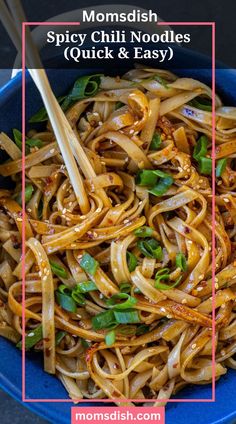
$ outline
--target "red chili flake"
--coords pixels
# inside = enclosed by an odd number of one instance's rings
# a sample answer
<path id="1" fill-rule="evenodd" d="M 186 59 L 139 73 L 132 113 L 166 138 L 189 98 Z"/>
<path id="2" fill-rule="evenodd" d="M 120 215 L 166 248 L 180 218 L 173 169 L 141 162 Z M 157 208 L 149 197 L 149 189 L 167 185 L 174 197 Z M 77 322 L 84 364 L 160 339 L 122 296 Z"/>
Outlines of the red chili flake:
<path id="1" fill-rule="evenodd" d="M 142 147 L 144 149 L 146 149 L 148 147 L 148 143 L 147 142 L 143 144 Z"/>
<path id="2" fill-rule="evenodd" d="M 49 357 L 51 354 L 51 352 L 49 348 L 46 348 L 45 351 L 46 356 Z"/>
<path id="3" fill-rule="evenodd" d="M 187 227 L 185 227 L 184 230 L 185 233 L 188 234 L 192 231 Z"/>
<path id="4" fill-rule="evenodd" d="M 45 179 L 46 185 L 48 185 L 52 183 L 52 178 L 50 177 L 46 177 Z"/>
<path id="5" fill-rule="evenodd" d="M 178 363 L 174 363 L 176 364 L 173 364 L 173 368 L 177 368 L 178 367 Z"/>

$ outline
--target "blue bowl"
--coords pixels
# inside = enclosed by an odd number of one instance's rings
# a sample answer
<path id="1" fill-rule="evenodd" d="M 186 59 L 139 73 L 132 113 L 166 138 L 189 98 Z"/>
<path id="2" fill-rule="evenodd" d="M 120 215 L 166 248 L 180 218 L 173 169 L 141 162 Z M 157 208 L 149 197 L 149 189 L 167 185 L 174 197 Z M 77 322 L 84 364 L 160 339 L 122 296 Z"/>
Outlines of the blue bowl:
<path id="1" fill-rule="evenodd" d="M 235 384 L 235 373 L 232 369 L 217 383 L 216 398 L 216 403 L 169 403 L 166 409 L 166 422 L 178 424 L 200 424 L 233 423 L 236 419 Z M 66 391 L 56 378 L 47 374 L 43 370 L 42 359 L 37 355 L 33 354 L 27 355 L 26 362 L 26 397 L 30 399 L 63 399 L 67 398 Z M 22 395 L 21 390 L 21 352 L 5 339 L 1 338 L 0 343 L 1 348 L 0 363 L 0 386 L 17 400 L 21 402 Z M 11 128 L 21 128 L 21 75 L 18 75 L 0 90 L 0 130 L 11 134 Z M 24 405 L 51 422 L 61 424 L 70 423 L 70 410 L 72 403 L 49 403 L 37 402 L 35 403 L 25 403 Z M 102 69 L 94 69 L 78 70 L 72 69 L 64 70 L 58 69 L 50 70 L 48 74 L 54 91 L 58 96 L 68 90 L 78 75 L 93 73 Z M 232 105 L 236 104 L 236 71 L 228 69 L 218 69 L 216 72 L 217 90 L 226 104 Z M 42 103 L 35 87 L 27 74 L 26 83 L 26 113 L 27 119 L 38 110 Z M 211 399 L 211 385 L 188 387 L 179 393 L 179 397 L 187 399 Z M 191 76 L 211 85 L 211 69 L 186 70 L 182 69 L 178 72 L 183 76 Z M 125 69 L 116 69 L 116 73 L 122 74 Z M 112 74 L 109 69 L 103 69 L 108 74 Z M 89 405 L 85 401 L 82 406 Z"/>

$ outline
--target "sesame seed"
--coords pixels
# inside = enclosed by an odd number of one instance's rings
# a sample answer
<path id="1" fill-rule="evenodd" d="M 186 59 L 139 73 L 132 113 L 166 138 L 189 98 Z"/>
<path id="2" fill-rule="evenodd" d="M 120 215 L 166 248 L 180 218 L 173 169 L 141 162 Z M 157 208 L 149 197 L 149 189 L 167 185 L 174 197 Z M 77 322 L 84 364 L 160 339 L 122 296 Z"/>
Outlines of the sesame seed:
<path id="1" fill-rule="evenodd" d="M 162 308 L 161 306 L 160 311 L 164 313 L 166 312 L 166 309 L 163 307 Z"/>
<path id="2" fill-rule="evenodd" d="M 79 232 L 81 230 L 77 227 L 75 227 L 74 230 L 75 232 Z"/>
<path id="3" fill-rule="evenodd" d="M 197 290 L 198 291 L 202 291 L 203 289 L 203 287 L 197 287 L 196 291 Z"/>
<path id="4" fill-rule="evenodd" d="M 194 350 L 197 346 L 196 343 L 195 343 L 190 347 Z"/>
<path id="5" fill-rule="evenodd" d="M 224 200 L 224 202 L 228 203 L 229 201 L 229 199 L 227 198 L 222 199 Z"/>
<path id="6" fill-rule="evenodd" d="M 215 283 L 215 289 L 218 289 L 219 287 L 218 283 Z"/>
<path id="7" fill-rule="evenodd" d="M 181 303 L 184 304 L 188 303 L 187 302 L 187 299 L 184 298 Z"/>
<path id="8" fill-rule="evenodd" d="M 102 209 L 100 207 L 98 208 L 97 208 L 95 212 L 100 213 Z"/>
<path id="9" fill-rule="evenodd" d="M 46 275 L 43 277 L 43 281 L 46 281 L 47 280 L 47 276 Z"/>
<path id="10" fill-rule="evenodd" d="M 35 335 L 34 332 L 30 332 L 32 333 L 28 333 L 27 336 L 28 337 L 33 337 Z"/>
<path id="11" fill-rule="evenodd" d="M 129 219 L 126 219 L 122 222 L 125 224 L 126 224 L 130 222 Z"/>
<path id="12" fill-rule="evenodd" d="M 17 217 L 16 219 L 18 222 L 22 222 L 22 218 Z"/>
<path id="13" fill-rule="evenodd" d="M 50 152 L 52 155 L 55 151 L 55 149 L 51 149 Z"/>

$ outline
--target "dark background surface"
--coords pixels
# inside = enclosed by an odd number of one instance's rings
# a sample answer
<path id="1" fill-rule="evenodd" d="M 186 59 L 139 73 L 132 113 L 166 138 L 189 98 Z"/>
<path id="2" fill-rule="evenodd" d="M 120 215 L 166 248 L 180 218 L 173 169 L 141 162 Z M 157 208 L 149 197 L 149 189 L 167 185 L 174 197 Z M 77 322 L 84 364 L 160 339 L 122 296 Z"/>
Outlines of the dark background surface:
<path id="1" fill-rule="evenodd" d="M 199 0 L 195 1 L 187 0 L 146 0 L 126 1 L 116 3 L 125 3 L 147 8 L 157 12 L 162 19 L 168 21 L 216 21 L 216 57 L 230 67 L 235 67 L 236 53 L 236 46 L 235 39 L 236 31 L 235 27 L 236 9 L 236 0 Z M 86 0 L 22 0 L 27 16 L 29 21 L 42 21 L 63 12 L 92 5 L 112 4 L 116 2 L 102 0 L 98 1 Z M 4 392 L 0 391 L 0 400 L 1 424 L 42 424 L 47 422 L 36 416 L 8 396 Z M 208 48 L 204 31 L 199 31 L 196 27 L 194 41 L 194 46 L 197 50 L 208 53 Z M 9 41 L 4 29 L 0 26 L 0 38 L 2 47 L 9 45 Z M 0 73 L 0 87 L 10 78 L 10 70 L 2 70 Z M 1 69 L 5 66 L 2 64 Z"/>

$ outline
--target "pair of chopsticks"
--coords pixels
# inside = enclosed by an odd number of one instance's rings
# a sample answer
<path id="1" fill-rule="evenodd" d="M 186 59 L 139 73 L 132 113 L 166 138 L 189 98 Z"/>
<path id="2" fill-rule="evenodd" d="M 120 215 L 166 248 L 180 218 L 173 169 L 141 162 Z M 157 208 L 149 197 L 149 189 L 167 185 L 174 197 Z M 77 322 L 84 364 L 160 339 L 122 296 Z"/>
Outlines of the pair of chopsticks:
<path id="1" fill-rule="evenodd" d="M 40 93 L 47 112 L 68 173 L 77 200 L 81 210 L 82 214 L 86 214 L 90 211 L 90 206 L 87 194 L 85 190 L 84 183 L 76 163 L 75 156 L 80 167 L 83 171 L 86 178 L 92 178 L 96 176 L 95 172 L 84 151 L 58 103 L 56 98 L 53 93 L 45 71 L 43 68 L 38 52 L 35 47 L 28 27 L 26 27 L 26 63 L 31 76 Z M 1 20 L 17 50 L 21 51 L 21 25 L 26 19 L 20 0 L 6 0 L 7 5 L 1 0 L 0 3 L 0 16 Z M 106 195 L 104 191 L 103 196 Z"/>

